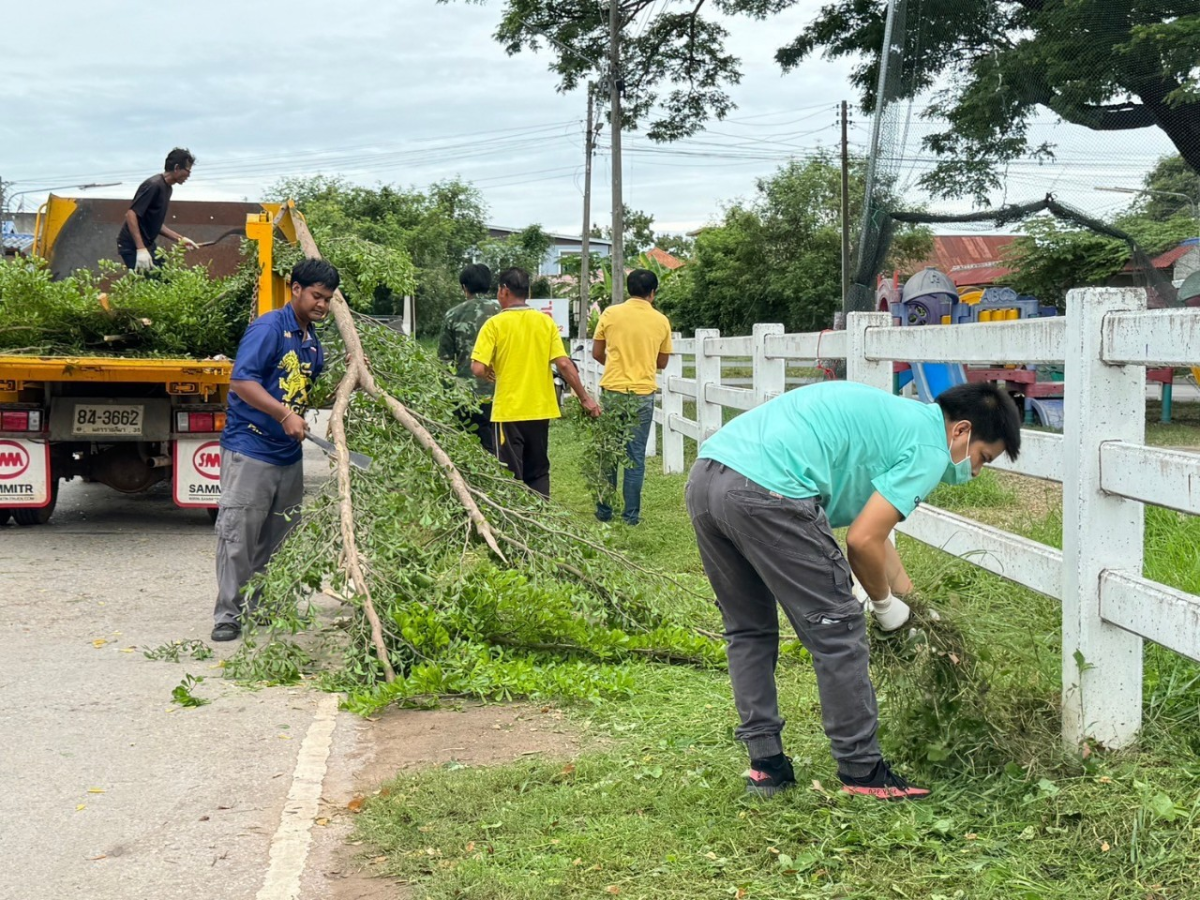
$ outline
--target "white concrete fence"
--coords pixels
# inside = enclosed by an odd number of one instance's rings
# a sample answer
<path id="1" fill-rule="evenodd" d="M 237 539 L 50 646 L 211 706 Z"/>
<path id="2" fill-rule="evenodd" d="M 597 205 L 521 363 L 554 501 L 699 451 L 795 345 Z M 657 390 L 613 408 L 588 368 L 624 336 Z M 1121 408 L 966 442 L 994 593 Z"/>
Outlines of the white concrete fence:
<path id="1" fill-rule="evenodd" d="M 747 410 L 784 392 L 786 365 L 811 365 L 815 359 L 847 359 L 847 378 L 891 391 L 893 361 L 1066 365 L 1063 434 L 1025 430 L 1019 461 L 998 460 L 992 467 L 1063 484 L 1063 551 L 925 504 L 900 526 L 899 531 L 1030 589 L 1062 601 L 1063 738 L 1070 747 L 1091 738 L 1113 749 L 1130 744 L 1139 732 L 1142 712 L 1143 638 L 1200 661 L 1200 598 L 1143 577 L 1144 503 L 1200 515 L 1200 454 L 1147 447 L 1144 443 L 1146 367 L 1195 365 L 1200 354 L 1200 310 L 1147 311 L 1141 289 L 1083 289 L 1070 292 L 1066 317 L 949 326 L 895 327 L 884 313 L 851 313 L 846 331 L 785 335 L 782 325 L 756 324 L 752 336 L 722 337 L 717 330 L 698 330 L 694 339 L 675 340 L 675 351 L 660 378 L 661 403 L 654 413 L 665 473 L 684 472 L 684 438 L 702 443 L 723 425 L 723 408 Z M 723 358 L 750 358 L 751 387 L 722 385 Z M 595 391 L 603 368 L 591 361 L 588 347 L 583 380 Z M 683 377 L 685 355 L 694 358 L 695 377 Z M 694 418 L 684 417 L 684 401 L 695 402 Z"/>

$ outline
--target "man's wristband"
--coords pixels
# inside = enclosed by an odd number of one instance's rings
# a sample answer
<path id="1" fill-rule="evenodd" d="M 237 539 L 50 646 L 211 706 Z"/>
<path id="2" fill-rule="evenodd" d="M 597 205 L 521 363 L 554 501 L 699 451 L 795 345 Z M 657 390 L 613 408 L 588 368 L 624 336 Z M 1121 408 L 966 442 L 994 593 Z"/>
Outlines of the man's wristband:
<path id="1" fill-rule="evenodd" d="M 282 425 L 290 416 L 296 415 L 294 410 L 289 409 L 284 416 L 277 421 Z"/>

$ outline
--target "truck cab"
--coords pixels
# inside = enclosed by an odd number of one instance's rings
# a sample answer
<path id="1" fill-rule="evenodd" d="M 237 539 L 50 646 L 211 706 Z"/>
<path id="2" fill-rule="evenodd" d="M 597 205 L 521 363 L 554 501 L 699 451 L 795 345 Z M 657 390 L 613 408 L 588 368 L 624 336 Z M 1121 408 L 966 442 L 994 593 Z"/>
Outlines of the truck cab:
<path id="1" fill-rule="evenodd" d="M 232 361 L 227 359 L 4 355 L 0 350 L 0 526 L 10 519 L 25 527 L 47 522 L 54 513 L 60 481 L 76 478 L 102 483 L 117 491 L 138 494 L 170 478 L 173 500 L 179 507 L 207 509 L 214 518 L 220 497 L 219 435 L 223 428 Z M 214 278 L 233 274 L 241 260 L 241 235 L 254 243 L 260 272 L 248 319 L 284 305 L 289 297 L 284 280 L 273 273 L 274 236 L 278 229 L 290 230 L 290 217 L 279 215 L 283 204 L 172 202 L 166 224 L 200 243 L 216 241 L 212 246 L 189 252 L 189 263 L 207 265 Z M 33 253 L 46 259 L 57 279 L 83 268 L 96 270 L 101 259 L 115 258 L 115 242 L 128 201 L 66 198 L 52 195 L 38 215 Z"/>

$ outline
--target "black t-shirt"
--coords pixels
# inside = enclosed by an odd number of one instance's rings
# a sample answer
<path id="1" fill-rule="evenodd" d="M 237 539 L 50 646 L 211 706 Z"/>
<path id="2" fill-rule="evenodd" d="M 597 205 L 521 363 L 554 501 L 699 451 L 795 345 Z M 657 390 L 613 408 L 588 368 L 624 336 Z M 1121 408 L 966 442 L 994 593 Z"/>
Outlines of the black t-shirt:
<path id="1" fill-rule="evenodd" d="M 153 247 L 165 221 L 172 190 L 161 173 L 147 179 L 140 185 L 130 206 L 137 216 L 143 243 L 148 250 Z M 126 221 L 119 234 L 117 243 L 119 249 L 131 252 L 137 249 Z"/>

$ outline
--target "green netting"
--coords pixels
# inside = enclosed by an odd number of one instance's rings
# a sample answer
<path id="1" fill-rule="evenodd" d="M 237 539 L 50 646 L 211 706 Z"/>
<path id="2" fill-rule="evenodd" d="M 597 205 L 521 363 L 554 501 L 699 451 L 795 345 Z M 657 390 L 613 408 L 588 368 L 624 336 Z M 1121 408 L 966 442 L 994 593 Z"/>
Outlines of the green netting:
<path id="1" fill-rule="evenodd" d="M 1128 277 L 1148 290 L 1151 307 L 1178 305 L 1178 287 L 1189 271 L 1155 269 L 1150 258 L 1200 229 L 1200 185 L 1200 13 L 1197 1 L 1144 3 L 1133 0 L 895 0 L 854 8 L 860 27 L 882 34 L 868 145 L 867 195 L 856 247 L 856 263 L 847 309 L 873 310 L 877 282 L 898 223 L 941 225 L 940 233 L 1017 232 L 1035 216 L 1052 216 L 1069 226 L 1124 241 L 1129 247 Z M 1165 228 L 1151 231 L 1158 246 L 1140 247 L 1129 226 L 1135 215 Z M 1169 172 L 1175 167 L 1190 179 L 1179 184 L 1154 182 L 1152 171 Z M 1126 196 L 1116 199 L 1111 189 L 1124 189 Z M 849 17 L 852 4 L 840 4 Z"/>

